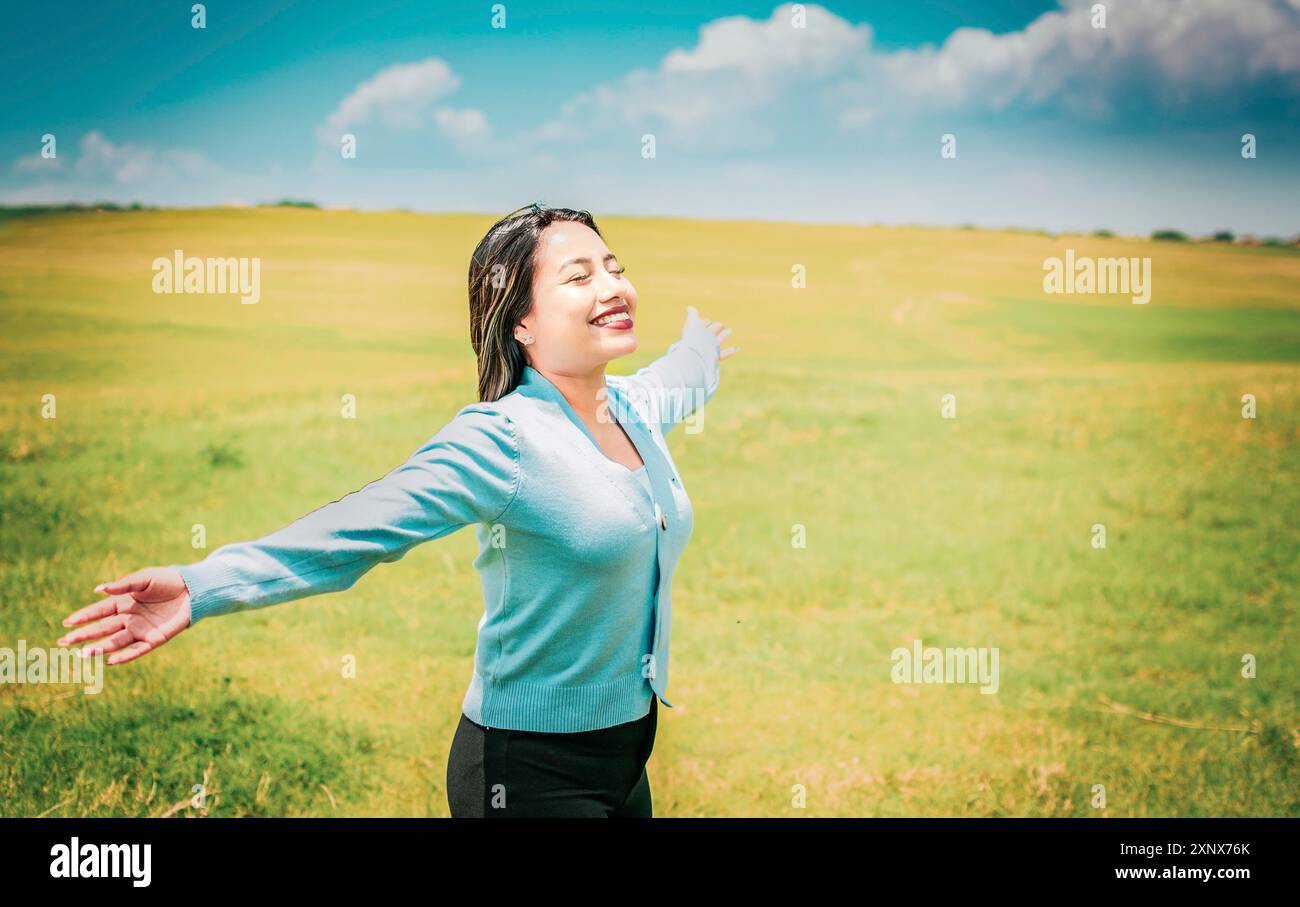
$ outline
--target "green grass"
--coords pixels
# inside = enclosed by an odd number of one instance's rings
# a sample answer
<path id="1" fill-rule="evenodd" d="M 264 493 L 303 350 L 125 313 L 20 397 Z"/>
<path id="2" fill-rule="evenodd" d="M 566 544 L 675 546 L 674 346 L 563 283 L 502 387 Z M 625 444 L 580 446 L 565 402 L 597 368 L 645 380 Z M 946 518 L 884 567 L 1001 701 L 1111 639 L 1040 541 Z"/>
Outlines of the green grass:
<path id="1" fill-rule="evenodd" d="M 1296 670 L 1300 255 L 1293 249 L 1003 232 L 603 218 L 602 227 L 640 294 L 639 352 L 610 369 L 626 373 L 652 360 L 677 336 L 688 303 L 731 326 L 738 346 L 699 433 L 670 440 L 696 510 L 696 530 L 674 582 L 673 684 L 650 767 L 658 816 L 1129 816 L 1300 815 L 1300 675 Z M 93 600 L 93 585 L 137 567 L 193 561 L 192 526 L 206 526 L 208 548 L 265 534 L 387 472 L 476 396 L 463 281 L 470 251 L 494 218 L 315 211 L 286 206 L 249 210 L 67 212 L 0 218 L 0 645 L 53 646 L 66 613 Z M 370 573 L 351 590 L 206 622 L 145 659 L 109 671 L 101 695 L 57 685 L 0 685 L 0 815 L 445 815 L 445 761 L 469 675 L 480 603 L 473 533 L 463 530 Z M 153 295 L 149 262 L 178 248 L 195 255 L 262 257 L 262 302 L 242 307 L 235 297 Z M 1143 307 L 1122 296 L 1044 296 L 1042 261 L 1069 248 L 1079 255 L 1152 257 L 1153 299 Z M 890 651 L 920 638 L 929 646 L 998 646 L 1001 687 L 892 684 Z M 186 804 L 206 774 L 211 795 L 203 811 Z M 342 394 L 357 396 L 358 419 L 339 418 Z M 790 288 L 791 265 L 807 266 L 807 289 Z M 1242 654 L 1257 656 L 1258 678 L 1240 677 Z M 42 395 L 56 395 L 57 419 L 40 418 Z M 1258 399 L 1258 419 L 1240 418 L 1245 393 Z M 943 395 L 956 395 L 957 419 L 940 417 Z M 1090 807 L 1093 784 L 1106 786 L 1106 810 Z M 1105 550 L 1090 545 L 1095 523 L 1107 528 Z M 791 547 L 793 525 L 806 527 L 807 548 Z M 794 785 L 807 789 L 807 808 L 792 807 Z M 344 656 L 356 656 L 357 677 L 342 677 Z"/>

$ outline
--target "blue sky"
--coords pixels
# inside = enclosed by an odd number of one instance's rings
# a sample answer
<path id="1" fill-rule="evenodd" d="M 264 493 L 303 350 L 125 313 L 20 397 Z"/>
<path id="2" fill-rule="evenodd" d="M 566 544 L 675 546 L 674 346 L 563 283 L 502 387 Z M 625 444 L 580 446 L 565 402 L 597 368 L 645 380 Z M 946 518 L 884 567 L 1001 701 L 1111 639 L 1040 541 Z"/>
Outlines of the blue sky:
<path id="1" fill-rule="evenodd" d="M 862 223 L 973 224 L 1146 232 L 1159 227 L 1292 236 L 1300 223 L 1300 0 L 1122 0 L 1105 4 L 1105 28 L 1098 28 L 1095 1 L 933 0 L 807 4 L 802 22 L 791 5 L 770 3 L 506 2 L 504 28 L 493 28 L 493 3 L 209 3 L 203 30 L 191 27 L 190 3 L 24 4 L 10 9 L 0 62 L 6 89 L 0 100 L 0 204 L 106 200 L 170 205 L 248 203 L 303 197 L 325 205 L 501 213 L 535 200 L 607 213 Z M 1257 158 L 1241 157 L 1242 133 L 1256 135 Z M 339 155 L 343 134 L 356 136 L 356 158 Z M 46 133 L 56 136 L 56 158 L 39 154 Z M 955 136 L 956 158 L 939 154 L 944 134 Z M 655 157 L 642 156 L 645 135 L 654 135 Z"/>

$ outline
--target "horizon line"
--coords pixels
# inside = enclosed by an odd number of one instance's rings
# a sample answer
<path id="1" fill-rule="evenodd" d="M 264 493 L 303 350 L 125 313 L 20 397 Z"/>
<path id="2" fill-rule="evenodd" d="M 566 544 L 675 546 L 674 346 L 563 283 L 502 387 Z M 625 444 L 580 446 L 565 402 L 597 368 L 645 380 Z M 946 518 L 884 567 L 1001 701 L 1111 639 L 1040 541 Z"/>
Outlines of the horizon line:
<path id="1" fill-rule="evenodd" d="M 1055 237 L 1067 235 L 1136 240 L 1162 240 L 1215 241 L 1233 245 L 1243 240 L 1280 242 L 1285 246 L 1300 245 L 1300 231 L 1289 234 L 1240 233 L 1226 229 L 1200 234 L 1187 232 L 1174 227 L 1159 227 L 1146 234 L 1124 233 L 1101 227 L 1089 229 L 1063 229 L 1018 225 L 987 226 L 968 222 L 959 223 L 811 220 L 664 214 L 645 214 L 608 211 L 600 214 L 601 218 L 633 218 L 643 220 L 682 220 L 704 222 L 769 224 L 773 225 L 908 229 L 930 229 L 1026 233 Z M 101 200 L 90 202 L 57 202 L 22 204 L 0 204 L 0 214 L 12 212 L 105 211 L 124 212 L 158 210 L 174 211 L 249 210 L 265 208 L 295 208 L 325 212 L 346 212 L 368 214 L 401 213 L 435 216 L 500 217 L 509 212 L 448 210 L 429 210 L 405 207 L 360 207 L 348 205 L 325 205 L 309 200 L 284 198 L 276 201 L 247 203 L 233 202 L 187 205 L 167 205 Z M 1233 238 L 1216 240 L 1216 236 L 1225 234 Z"/>

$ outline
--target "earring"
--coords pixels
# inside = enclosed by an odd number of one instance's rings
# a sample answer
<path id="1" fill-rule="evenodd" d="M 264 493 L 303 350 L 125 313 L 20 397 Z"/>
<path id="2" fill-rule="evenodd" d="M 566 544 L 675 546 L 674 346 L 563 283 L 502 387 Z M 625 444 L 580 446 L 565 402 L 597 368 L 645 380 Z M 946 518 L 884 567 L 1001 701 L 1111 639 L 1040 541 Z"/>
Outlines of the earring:
<path id="1" fill-rule="evenodd" d="M 530 345 L 533 341 L 533 337 L 529 334 L 525 334 L 521 339 L 521 342 L 525 345 Z"/>

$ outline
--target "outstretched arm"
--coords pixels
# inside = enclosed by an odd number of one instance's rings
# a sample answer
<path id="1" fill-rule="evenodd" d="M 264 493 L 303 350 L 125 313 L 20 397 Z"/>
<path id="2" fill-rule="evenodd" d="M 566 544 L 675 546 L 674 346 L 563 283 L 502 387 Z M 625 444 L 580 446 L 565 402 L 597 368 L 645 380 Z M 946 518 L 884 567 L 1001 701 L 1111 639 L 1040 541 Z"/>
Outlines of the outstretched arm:
<path id="1" fill-rule="evenodd" d="M 152 650 L 204 617 L 271 605 L 311 595 L 347 589 L 376 564 L 398 560 L 416 545 L 476 522 L 496 522 L 512 502 L 520 481 L 519 450 L 513 421 L 487 403 L 467 406 L 402 464 L 373 482 L 260 539 L 223 545 L 198 563 L 143 569 L 96 588 L 110 597 L 70 614 L 63 626 L 78 627 L 59 640 L 61 645 L 101 639 L 83 651 L 113 653 L 108 662 L 120 664 Z"/>
<path id="2" fill-rule="evenodd" d="M 519 478 L 517 441 L 509 417 L 480 409 L 466 408 L 407 460 L 381 478 L 259 540 L 223 545 L 201 562 L 177 567 L 190 592 L 193 623 L 207 616 L 270 605 L 310 595 L 346 590 L 377 564 L 400 560 L 416 544 L 441 537 L 474 522 L 495 522 L 512 500 Z"/>
<path id="3" fill-rule="evenodd" d="M 720 383 L 720 362 L 739 351 L 736 347 L 721 349 L 721 341 L 732 332 L 720 323 L 702 319 L 695 307 L 689 305 L 681 338 L 673 343 L 663 356 L 631 375 L 621 379 L 632 395 L 645 404 L 650 419 L 659 425 L 665 435 L 677 424 L 687 420 L 702 409 L 716 392 Z"/>

